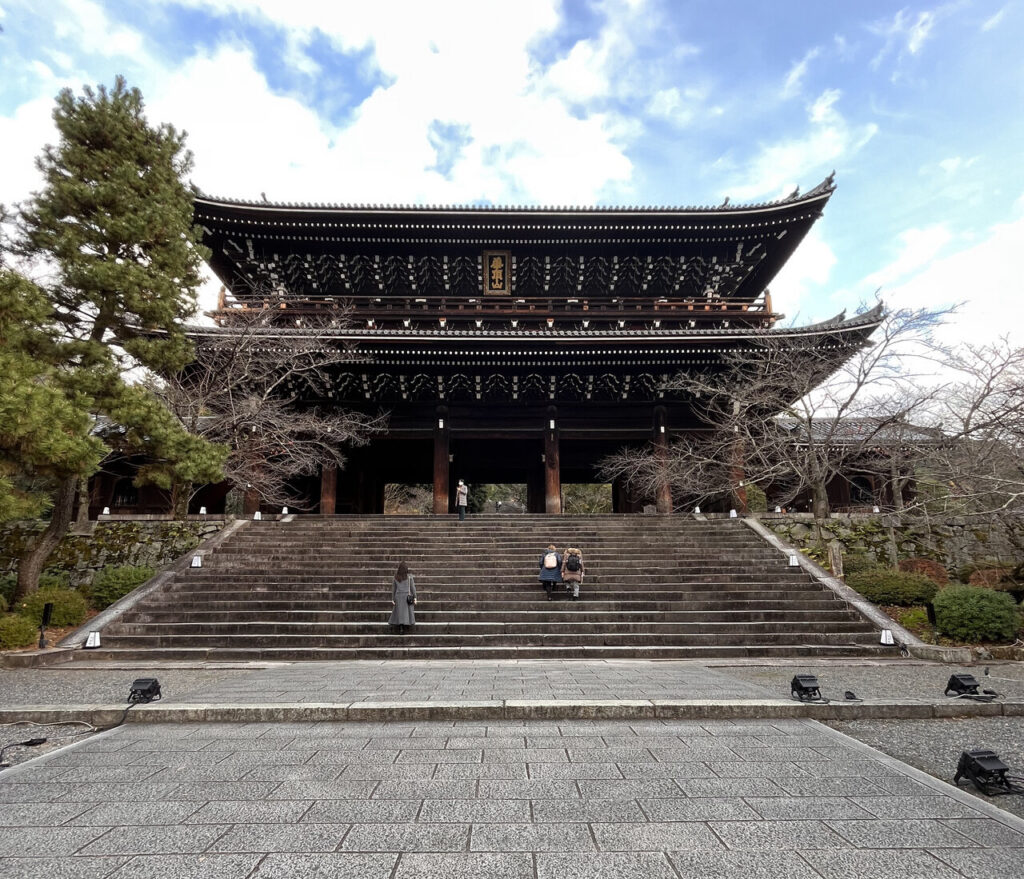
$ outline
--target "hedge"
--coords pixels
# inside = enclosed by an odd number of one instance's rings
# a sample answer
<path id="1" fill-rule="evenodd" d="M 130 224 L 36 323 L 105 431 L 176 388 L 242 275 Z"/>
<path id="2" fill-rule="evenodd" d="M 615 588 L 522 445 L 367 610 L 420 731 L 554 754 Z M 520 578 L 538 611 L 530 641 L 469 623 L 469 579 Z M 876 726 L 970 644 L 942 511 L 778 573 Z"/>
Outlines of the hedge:
<path id="1" fill-rule="evenodd" d="M 89 589 L 90 602 L 93 608 L 100 610 L 104 609 L 132 591 L 155 574 L 152 568 L 142 566 L 138 567 L 126 566 L 117 567 L 109 566 L 100 570 L 95 576 Z"/>
<path id="2" fill-rule="evenodd" d="M 940 591 L 934 598 L 936 626 L 939 632 L 957 640 L 973 643 L 981 641 L 1007 641 L 1015 638 L 1020 621 L 1020 610 L 1010 594 L 979 587 L 965 586 L 953 586 Z"/>
<path id="3" fill-rule="evenodd" d="M 38 626 L 41 620 L 44 604 L 53 602 L 54 606 L 50 623 L 54 626 L 77 626 L 84 620 L 88 611 L 88 604 L 85 596 L 74 590 L 57 587 L 45 587 L 33 592 L 15 607 L 15 611 Z"/>
<path id="4" fill-rule="evenodd" d="M 849 573 L 846 578 L 847 584 L 873 603 L 885 605 L 908 606 L 927 604 L 935 597 L 938 587 L 931 579 L 923 575 L 886 568 L 869 568 Z"/>
<path id="5" fill-rule="evenodd" d="M 6 649 L 24 647 L 34 644 L 38 636 L 38 627 L 28 618 L 18 614 L 5 614 L 0 616 L 0 649 Z"/>

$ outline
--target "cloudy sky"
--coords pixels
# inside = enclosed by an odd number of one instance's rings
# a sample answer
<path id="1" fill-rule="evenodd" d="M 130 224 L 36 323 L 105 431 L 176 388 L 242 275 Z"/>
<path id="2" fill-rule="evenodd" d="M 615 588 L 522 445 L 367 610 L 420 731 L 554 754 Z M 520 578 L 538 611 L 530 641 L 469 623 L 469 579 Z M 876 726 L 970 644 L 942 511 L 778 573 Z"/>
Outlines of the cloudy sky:
<path id="1" fill-rule="evenodd" d="M 53 135 L 50 113 L 59 88 L 111 82 L 119 72 L 144 93 L 150 118 L 186 129 L 195 159 L 193 182 L 210 195 L 289 202 L 697 205 L 762 201 L 809 189 L 835 169 L 838 188 L 821 222 L 772 287 L 775 305 L 803 324 L 871 299 L 876 288 L 896 306 L 965 302 L 955 328 L 959 336 L 984 340 L 1024 325 L 1024 0 L 909 2 L 791 0 L 272 0 L 0 0 L 0 203 L 16 203 L 38 185 L 32 159 Z"/>

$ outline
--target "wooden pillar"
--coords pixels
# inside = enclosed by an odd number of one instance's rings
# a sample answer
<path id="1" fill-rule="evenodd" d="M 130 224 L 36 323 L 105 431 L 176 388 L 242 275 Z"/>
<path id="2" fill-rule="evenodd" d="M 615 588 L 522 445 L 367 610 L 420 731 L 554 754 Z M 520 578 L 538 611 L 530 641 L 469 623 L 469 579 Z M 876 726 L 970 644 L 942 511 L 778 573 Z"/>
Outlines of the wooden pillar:
<path id="1" fill-rule="evenodd" d="M 673 510 L 673 501 L 671 485 L 669 480 L 668 457 L 669 446 L 666 422 L 666 415 L 664 407 L 655 407 L 654 416 L 654 447 L 659 479 L 657 487 L 656 500 L 656 509 L 659 514 L 671 514 Z"/>
<path id="2" fill-rule="evenodd" d="M 544 455 L 545 513 L 553 515 L 561 514 L 561 494 L 559 448 L 559 440 L 556 416 L 556 411 L 553 407 L 549 407 L 547 419 L 544 428 Z"/>
<path id="3" fill-rule="evenodd" d="M 323 467 L 321 473 L 321 493 L 319 509 L 321 515 L 334 515 L 336 511 L 337 487 L 337 465 L 329 464 Z"/>
<path id="4" fill-rule="evenodd" d="M 449 513 L 449 463 L 450 431 L 447 415 L 447 409 L 439 406 L 434 426 L 433 492 L 433 514 L 442 515 Z"/>
<path id="5" fill-rule="evenodd" d="M 248 487 L 243 496 L 243 515 L 251 516 L 260 509 L 260 496 L 258 492 L 250 487 Z"/>

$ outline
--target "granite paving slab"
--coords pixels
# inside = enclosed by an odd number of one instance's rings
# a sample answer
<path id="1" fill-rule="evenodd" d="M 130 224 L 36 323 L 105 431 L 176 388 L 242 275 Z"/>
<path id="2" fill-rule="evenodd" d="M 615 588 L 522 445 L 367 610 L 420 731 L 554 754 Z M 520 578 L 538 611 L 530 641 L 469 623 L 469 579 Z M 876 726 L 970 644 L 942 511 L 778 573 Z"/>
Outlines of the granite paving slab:
<path id="1" fill-rule="evenodd" d="M 129 723 L 62 750 L 45 754 L 0 774 L 0 869 L 4 878 L 26 876 L 264 879 L 268 877 L 524 877 L 752 877 L 969 876 L 1001 879 L 1020 876 L 1024 848 L 1024 821 L 815 721 L 605 721 L 493 723 L 422 720 L 351 728 L 345 723 L 180 724 L 165 739 L 152 727 Z M 148 773 L 119 781 L 104 780 L 100 756 L 116 779 L 124 755 Z M 806 747 L 821 748 L 823 760 L 792 760 Z M 695 740 L 713 746 L 697 756 L 679 746 Z M 561 761 L 534 761 L 538 751 L 562 754 Z M 501 762 L 485 762 L 488 753 L 501 754 Z"/>

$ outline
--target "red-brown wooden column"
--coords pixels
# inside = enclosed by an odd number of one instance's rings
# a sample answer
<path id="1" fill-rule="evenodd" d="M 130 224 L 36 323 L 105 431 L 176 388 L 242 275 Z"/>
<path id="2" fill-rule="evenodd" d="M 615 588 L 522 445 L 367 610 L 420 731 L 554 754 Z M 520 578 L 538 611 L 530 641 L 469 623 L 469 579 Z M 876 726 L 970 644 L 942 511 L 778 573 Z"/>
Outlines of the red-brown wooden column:
<path id="1" fill-rule="evenodd" d="M 561 515 L 561 498 L 559 440 L 555 409 L 550 407 L 544 430 L 545 514 Z"/>
<path id="2" fill-rule="evenodd" d="M 333 464 L 323 465 L 321 476 L 321 495 L 319 509 L 321 515 L 333 515 L 336 511 L 337 479 L 337 466 Z"/>
<path id="3" fill-rule="evenodd" d="M 260 494 L 249 486 L 246 490 L 243 496 L 243 515 L 252 516 L 255 512 L 259 511 L 260 505 Z"/>
<path id="4" fill-rule="evenodd" d="M 434 426 L 433 494 L 433 514 L 438 515 L 448 514 L 449 510 L 449 439 L 450 433 L 447 415 L 447 410 L 443 407 L 439 407 Z"/>
<path id="5" fill-rule="evenodd" d="M 666 416 L 664 407 L 655 407 L 654 416 L 654 447 L 659 479 L 656 496 L 656 509 L 659 514 L 671 514 L 673 510 L 673 499 L 668 470 L 668 451 L 669 447 L 666 423 Z"/>

